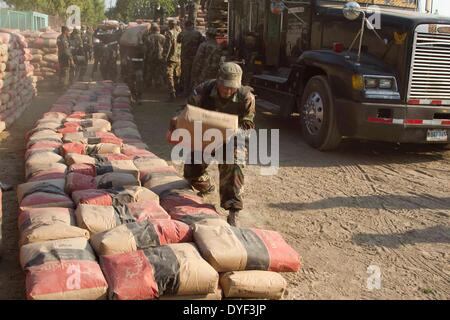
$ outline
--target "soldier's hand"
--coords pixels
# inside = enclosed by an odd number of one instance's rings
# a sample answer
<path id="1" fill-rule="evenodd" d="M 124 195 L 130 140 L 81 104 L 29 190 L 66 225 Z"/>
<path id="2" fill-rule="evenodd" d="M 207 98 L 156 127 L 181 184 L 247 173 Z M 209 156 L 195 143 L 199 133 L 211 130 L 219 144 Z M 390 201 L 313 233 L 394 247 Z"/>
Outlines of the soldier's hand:
<path id="1" fill-rule="evenodd" d="M 256 128 L 255 127 L 254 123 L 250 121 L 246 120 L 244 120 L 241 125 L 240 128 L 244 130 L 248 130 Z"/>
<path id="2" fill-rule="evenodd" d="M 173 117 L 170 121 L 169 130 L 172 131 L 176 130 L 177 122 L 177 117 Z"/>

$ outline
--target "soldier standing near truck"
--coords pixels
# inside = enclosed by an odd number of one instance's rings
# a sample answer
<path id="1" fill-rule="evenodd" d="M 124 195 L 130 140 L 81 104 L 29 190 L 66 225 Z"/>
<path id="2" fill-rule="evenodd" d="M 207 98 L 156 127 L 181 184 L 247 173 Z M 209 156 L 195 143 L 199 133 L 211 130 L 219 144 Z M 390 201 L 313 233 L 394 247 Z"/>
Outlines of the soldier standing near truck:
<path id="1" fill-rule="evenodd" d="M 61 35 L 57 37 L 58 56 L 58 60 L 60 68 L 59 78 L 61 86 L 63 90 L 67 89 L 70 83 L 70 69 L 73 68 L 73 62 L 69 39 L 69 30 L 67 26 L 62 26 L 61 31 Z"/>
<path id="2" fill-rule="evenodd" d="M 183 92 L 186 97 L 191 93 L 191 75 L 193 63 L 198 49 L 200 45 L 204 40 L 203 35 L 199 31 L 195 30 L 192 22 L 188 20 L 185 24 L 185 30 L 178 35 L 177 42 L 181 44 L 181 75 L 183 87 Z"/>
<path id="3" fill-rule="evenodd" d="M 149 87 L 154 87 L 156 88 L 162 85 L 164 76 L 164 55 L 163 57 L 164 50 L 165 38 L 160 32 L 160 28 L 158 24 L 154 23 L 153 22 L 150 35 L 146 35 L 145 43 L 146 47 L 146 73 L 146 80 Z"/>
<path id="4" fill-rule="evenodd" d="M 207 41 L 202 43 L 199 47 L 193 62 L 191 81 L 191 86 L 194 87 L 199 84 L 205 81 L 215 77 L 207 78 L 201 78 L 204 68 L 205 70 L 208 66 L 206 62 L 213 53 L 219 47 L 216 40 L 217 30 L 214 28 L 209 28 L 206 34 L 207 37 Z"/>
<path id="5" fill-rule="evenodd" d="M 211 54 L 205 61 L 203 69 L 200 76 L 201 82 L 208 79 L 212 79 L 216 78 L 220 67 L 221 63 L 225 62 L 228 48 L 227 44 L 224 42 L 219 45 L 216 48 Z"/>
<path id="6" fill-rule="evenodd" d="M 84 25 L 81 30 L 81 35 L 83 42 L 84 49 L 86 62 L 87 63 L 92 59 L 93 41 L 93 34 L 90 30 L 90 28 L 86 28 Z"/>
<path id="7" fill-rule="evenodd" d="M 165 43 L 163 56 L 166 62 L 166 76 L 169 94 L 168 102 L 173 102 L 176 98 L 176 91 L 177 83 L 179 80 L 179 76 L 178 72 L 181 61 L 180 59 L 181 49 L 180 45 L 177 40 L 179 33 L 177 30 L 177 26 L 175 20 L 169 20 L 169 29 L 166 33 Z"/>
<path id="8" fill-rule="evenodd" d="M 80 32 L 76 27 L 70 35 L 70 43 L 74 61 L 75 67 L 74 72 L 70 72 L 70 82 L 73 83 L 73 81 L 82 81 L 84 77 L 87 67 L 87 62 L 85 59 L 84 49 L 83 42 Z"/>

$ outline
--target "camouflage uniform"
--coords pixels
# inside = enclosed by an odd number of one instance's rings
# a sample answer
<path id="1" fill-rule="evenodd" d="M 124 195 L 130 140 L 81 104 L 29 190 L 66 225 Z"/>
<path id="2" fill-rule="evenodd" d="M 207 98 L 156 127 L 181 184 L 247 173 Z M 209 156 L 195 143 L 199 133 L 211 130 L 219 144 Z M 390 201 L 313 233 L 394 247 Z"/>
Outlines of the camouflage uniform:
<path id="1" fill-rule="evenodd" d="M 213 38 L 208 38 L 208 40 L 200 45 L 194 60 L 192 68 L 191 84 L 193 88 L 194 87 L 203 82 L 212 79 L 216 77 L 214 77 L 207 79 L 202 78 L 203 70 L 207 68 L 208 66 L 207 62 L 212 54 L 215 52 L 218 47 L 216 40 Z"/>
<path id="2" fill-rule="evenodd" d="M 144 65 L 145 49 L 142 43 L 141 45 L 134 47 L 127 47 L 125 59 L 126 63 L 125 71 L 123 77 L 124 81 L 128 86 L 132 94 L 132 99 L 135 101 L 140 101 L 144 90 L 144 69 Z M 133 61 L 133 59 L 142 59 L 142 61 Z"/>
<path id="3" fill-rule="evenodd" d="M 204 62 L 204 67 L 201 72 L 199 76 L 199 81 L 205 81 L 213 79 L 215 79 L 217 76 L 221 62 L 222 56 L 223 58 L 226 53 L 226 51 L 225 47 L 217 45 L 215 49 Z"/>
<path id="4" fill-rule="evenodd" d="M 60 68 L 59 80 L 63 89 L 67 89 L 70 83 L 70 69 L 72 66 L 72 56 L 70 46 L 69 38 L 62 34 L 57 38 L 58 55 L 58 59 Z"/>
<path id="5" fill-rule="evenodd" d="M 92 59 L 93 49 L 93 32 L 91 32 L 88 28 L 82 35 L 83 42 L 85 51 L 85 55 L 86 59 L 87 62 L 91 60 Z"/>
<path id="6" fill-rule="evenodd" d="M 198 31 L 192 28 L 189 28 L 180 33 L 177 40 L 181 45 L 181 74 L 183 85 L 184 93 L 187 95 L 191 93 L 191 75 L 193 63 L 198 49 L 200 45 L 204 40 L 203 35 Z"/>
<path id="7" fill-rule="evenodd" d="M 75 66 L 75 72 L 70 73 L 70 80 L 71 84 L 74 80 L 82 81 L 87 69 L 87 61 L 85 60 L 85 56 L 83 42 L 82 38 L 79 32 L 75 29 L 72 33 L 70 37 L 70 43 L 74 60 Z M 75 78 L 78 74 L 78 78 L 76 80 Z"/>
<path id="8" fill-rule="evenodd" d="M 255 98 L 250 87 L 241 86 L 238 90 L 236 94 L 226 101 L 220 98 L 217 88 L 217 80 L 211 80 L 198 85 L 188 100 L 188 104 L 200 107 L 206 109 L 231 114 L 239 115 L 239 123 L 241 128 L 245 122 L 247 127 L 254 128 L 255 106 Z M 245 167 L 246 148 L 235 148 L 234 160 L 234 164 L 219 164 L 221 207 L 227 210 L 234 210 L 238 211 L 243 209 L 242 193 L 244 182 L 243 168 Z M 185 164 L 184 169 L 184 177 L 190 182 L 193 187 L 201 192 L 206 192 L 212 189 L 211 179 L 207 172 L 208 164 L 194 164 Z M 225 158 L 226 153 L 225 150 L 223 153 Z M 195 159 L 193 154 L 191 159 Z"/>
<path id="9" fill-rule="evenodd" d="M 174 28 L 167 31 L 166 36 L 163 57 L 164 55 L 167 65 L 166 74 L 169 93 L 171 95 L 176 95 L 176 81 L 177 83 L 179 78 L 180 56 L 180 46 L 177 42 L 177 38 L 180 33 Z"/>
<path id="10" fill-rule="evenodd" d="M 156 31 L 149 34 L 146 38 L 145 44 L 146 46 L 146 80 L 150 87 L 153 83 L 156 87 L 164 82 L 164 69 L 163 67 L 165 63 L 163 54 L 165 41 L 165 37 L 158 31 Z"/>

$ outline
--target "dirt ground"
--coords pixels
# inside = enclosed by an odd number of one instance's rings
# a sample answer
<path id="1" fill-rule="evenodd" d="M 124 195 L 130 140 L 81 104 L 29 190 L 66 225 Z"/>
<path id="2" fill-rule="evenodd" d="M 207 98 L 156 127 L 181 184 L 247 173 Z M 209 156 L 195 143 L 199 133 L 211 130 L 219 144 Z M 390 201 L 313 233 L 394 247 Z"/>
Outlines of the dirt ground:
<path id="1" fill-rule="evenodd" d="M 300 135 L 295 117 L 288 121 L 282 121 L 270 115 L 257 114 L 257 128 L 280 128 L 280 170 L 275 176 L 262 176 L 258 166 L 246 167 L 244 226 L 266 228 L 279 231 L 301 256 L 303 268 L 298 274 L 284 274 L 289 283 L 287 299 L 450 299 L 450 152 L 422 146 L 396 146 L 391 144 L 347 141 L 336 152 L 322 153 L 307 146 Z M 56 98 L 55 94 L 36 97 L 34 104 L 11 129 L 0 134 L 0 181 L 14 185 L 23 182 L 24 135 Z M 0 299 L 24 299 L 24 277 L 18 263 L 17 205 L 14 192 L 4 193 L 4 211 L 1 231 L 3 250 L 0 262 Z M 147 94 L 145 103 L 135 108 L 135 118 L 144 140 L 154 153 L 170 161 L 170 148 L 165 139 L 168 121 L 182 101 L 171 104 L 161 102 L 167 97 L 159 92 Z M 368 290 L 367 284 L 369 266 L 375 266 L 381 271 L 381 289 Z M 217 185 L 218 171 L 212 167 L 210 171 Z M 219 203 L 216 194 L 208 199 L 213 203 Z"/>

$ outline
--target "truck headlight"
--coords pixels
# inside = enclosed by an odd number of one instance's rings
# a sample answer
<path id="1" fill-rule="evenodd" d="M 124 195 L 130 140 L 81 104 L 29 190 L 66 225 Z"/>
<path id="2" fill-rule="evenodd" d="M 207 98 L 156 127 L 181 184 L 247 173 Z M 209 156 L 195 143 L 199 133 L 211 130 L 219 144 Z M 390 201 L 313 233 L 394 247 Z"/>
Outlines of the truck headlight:
<path id="1" fill-rule="evenodd" d="M 379 80 L 374 78 L 365 78 L 365 88 L 368 89 L 375 89 L 379 87 Z"/>
<path id="2" fill-rule="evenodd" d="M 393 79 L 380 79 L 379 82 L 379 88 L 382 89 L 393 89 L 393 85 L 394 83 Z"/>
<path id="3" fill-rule="evenodd" d="M 364 78 L 364 88 L 367 90 L 386 90 L 397 91 L 396 82 L 394 77 L 384 76 L 377 76 L 365 75 Z"/>
<path id="4" fill-rule="evenodd" d="M 395 77 L 391 76 L 367 75 L 363 75 L 364 83 L 364 87 L 363 91 L 366 98 L 371 99 L 400 100 L 400 95 L 398 91 L 397 83 Z"/>

